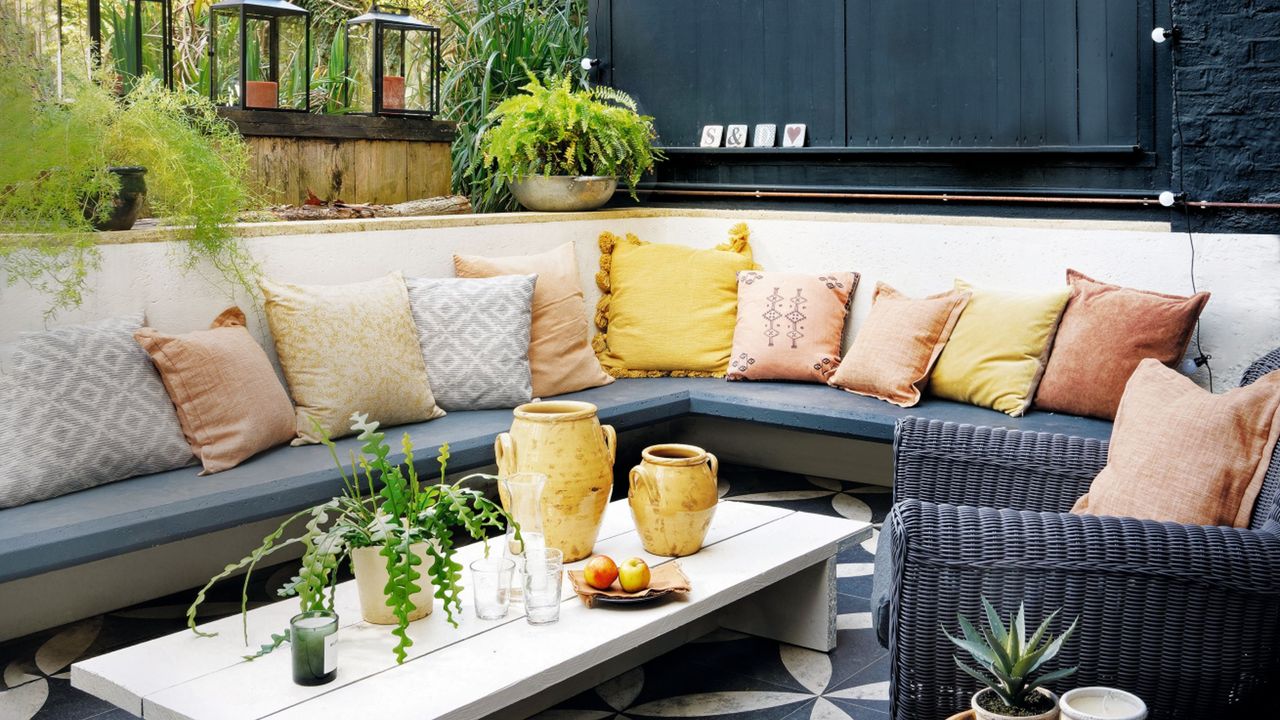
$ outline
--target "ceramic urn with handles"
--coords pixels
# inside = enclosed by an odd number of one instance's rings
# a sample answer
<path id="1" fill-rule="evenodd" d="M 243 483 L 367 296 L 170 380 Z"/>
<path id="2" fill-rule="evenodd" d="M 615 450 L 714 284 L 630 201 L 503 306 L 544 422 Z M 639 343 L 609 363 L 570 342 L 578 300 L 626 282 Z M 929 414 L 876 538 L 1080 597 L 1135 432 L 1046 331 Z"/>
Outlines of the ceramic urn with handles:
<path id="1" fill-rule="evenodd" d="M 629 505 L 644 548 L 649 553 L 661 556 L 684 556 L 694 554 L 701 548 L 718 503 L 717 481 L 718 461 L 714 455 L 692 445 L 665 444 L 647 447 L 642 454 L 642 462 L 630 471 Z"/>
<path id="2" fill-rule="evenodd" d="M 614 427 L 599 424 L 596 406 L 585 402 L 565 401 L 528 402 L 516 408 L 510 433 L 501 433 L 495 441 L 495 455 L 500 475 L 505 477 L 518 472 L 543 473 L 547 479 L 542 495 L 542 520 L 546 546 L 562 550 L 565 563 L 590 557 L 612 490 L 616 443 Z M 505 508 L 510 501 L 500 484 L 500 494 Z"/>

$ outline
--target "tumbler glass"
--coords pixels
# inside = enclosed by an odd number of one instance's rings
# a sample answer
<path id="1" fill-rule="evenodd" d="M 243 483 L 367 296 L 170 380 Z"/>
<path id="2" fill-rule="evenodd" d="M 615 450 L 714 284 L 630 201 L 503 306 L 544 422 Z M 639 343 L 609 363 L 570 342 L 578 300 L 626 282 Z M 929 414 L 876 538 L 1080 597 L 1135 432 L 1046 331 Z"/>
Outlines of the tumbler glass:
<path id="1" fill-rule="evenodd" d="M 470 564 L 472 576 L 472 590 L 477 618 L 485 620 L 494 620 L 504 618 L 508 611 L 510 600 L 510 591 L 515 562 L 510 558 L 500 557 L 476 560 Z"/>
<path id="2" fill-rule="evenodd" d="M 562 585 L 563 556 L 560 550 L 553 548 L 543 548 L 536 550 L 526 547 L 525 556 L 524 583 L 524 603 L 527 621 L 532 625 L 543 625 L 557 622 L 559 615 Z"/>

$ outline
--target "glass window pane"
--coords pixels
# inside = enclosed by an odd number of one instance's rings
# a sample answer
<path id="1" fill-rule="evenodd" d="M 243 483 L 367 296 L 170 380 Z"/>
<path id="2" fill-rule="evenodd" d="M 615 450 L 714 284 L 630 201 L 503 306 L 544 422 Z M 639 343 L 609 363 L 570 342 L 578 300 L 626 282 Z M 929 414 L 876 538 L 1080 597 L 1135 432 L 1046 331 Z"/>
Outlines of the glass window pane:
<path id="1" fill-rule="evenodd" d="M 277 20 L 279 36 L 279 55 L 280 107 L 300 110 L 307 108 L 308 78 L 309 69 L 307 55 L 306 21 L 302 16 L 284 16 Z"/>
<path id="2" fill-rule="evenodd" d="M 119 79 L 118 90 L 127 92 L 132 86 L 132 79 L 138 75 L 137 58 L 137 39 L 135 33 L 135 6 L 132 0 L 101 0 L 100 9 L 101 45 L 99 51 L 101 61 L 104 67 L 114 72 Z"/>
<path id="3" fill-rule="evenodd" d="M 382 110 L 395 111 L 405 109 L 405 95 L 406 89 L 405 66 L 406 32 L 400 29 L 383 27 L 382 32 Z"/>
<path id="4" fill-rule="evenodd" d="M 164 9 L 162 3 L 157 0 L 146 0 L 140 2 L 142 18 L 142 69 L 144 73 L 163 81 L 165 76 L 164 52 L 166 41 L 164 19 Z"/>
<path id="5" fill-rule="evenodd" d="M 371 46 L 372 30 L 371 24 L 360 24 L 350 28 L 347 51 L 350 67 L 348 79 L 349 87 L 349 110 L 356 112 L 372 112 L 372 50 Z"/>
<path id="6" fill-rule="evenodd" d="M 410 31 L 406 33 L 406 40 L 403 53 L 404 61 L 404 109 L 412 111 L 428 111 L 433 108 L 434 76 L 433 33 L 425 31 Z"/>
<path id="7" fill-rule="evenodd" d="M 222 105 L 238 105 L 240 98 L 240 60 L 238 14 L 234 11 L 214 11 L 214 58 L 213 79 L 215 90 L 215 101 Z"/>
<path id="8" fill-rule="evenodd" d="M 246 22 L 246 63 L 245 67 L 246 87 L 246 107 L 261 108 L 275 108 L 279 106 L 279 90 L 271 60 L 271 35 L 273 22 L 271 18 L 261 17 L 247 17 Z"/>

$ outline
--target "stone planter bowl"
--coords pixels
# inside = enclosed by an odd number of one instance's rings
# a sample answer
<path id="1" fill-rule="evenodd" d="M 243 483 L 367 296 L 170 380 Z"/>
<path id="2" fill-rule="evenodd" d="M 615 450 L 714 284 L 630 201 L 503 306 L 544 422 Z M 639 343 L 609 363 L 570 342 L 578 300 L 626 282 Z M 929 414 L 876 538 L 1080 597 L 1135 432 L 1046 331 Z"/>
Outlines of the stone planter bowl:
<path id="1" fill-rule="evenodd" d="M 598 209 L 610 200 L 617 187 L 617 178 L 601 176 L 530 176 L 509 183 L 512 193 L 520 204 L 529 210 L 545 212 L 572 212 Z"/>

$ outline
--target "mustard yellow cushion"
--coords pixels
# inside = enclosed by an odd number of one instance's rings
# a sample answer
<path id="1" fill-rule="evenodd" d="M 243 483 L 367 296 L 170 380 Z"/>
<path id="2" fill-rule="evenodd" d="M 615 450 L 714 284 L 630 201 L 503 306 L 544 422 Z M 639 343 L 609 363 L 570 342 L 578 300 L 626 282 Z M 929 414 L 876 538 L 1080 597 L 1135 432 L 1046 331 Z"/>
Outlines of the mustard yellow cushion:
<path id="1" fill-rule="evenodd" d="M 370 281 L 341 285 L 297 285 L 263 279 L 259 281 L 265 300 L 265 312 L 283 371 L 296 407 L 297 435 L 293 445 L 320 442 L 311 422 L 314 418 L 328 437 L 335 438 L 350 434 L 351 414 L 364 413 L 384 427 L 433 419 L 445 415 L 435 404 L 410 307 L 406 286 L 399 272 Z"/>
<path id="2" fill-rule="evenodd" d="M 680 245 L 644 243 L 629 233 L 624 240 L 606 232 L 600 236 L 601 259 L 597 282 L 603 294 L 597 308 L 596 323 L 599 331 L 592 343 L 603 368 L 614 377 L 689 376 L 723 376 L 728 368 L 737 313 L 737 272 L 756 269 L 748 241 L 749 231 L 744 223 L 731 228 L 729 242 L 714 249 L 698 249 Z"/>
<path id="3" fill-rule="evenodd" d="M 962 280 L 955 280 L 956 290 L 969 290 L 972 295 L 932 373 L 929 385 L 934 396 L 999 410 L 1013 416 L 1021 416 L 1031 403 L 1048 357 L 1053 338 L 1071 292 L 1069 287 L 1041 293 L 1025 293 L 976 289 Z"/>

